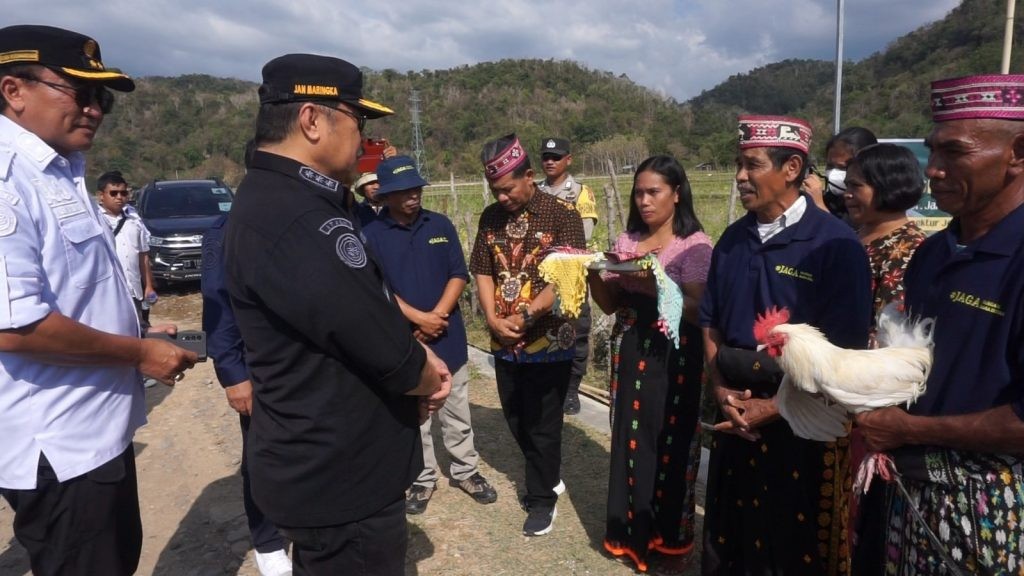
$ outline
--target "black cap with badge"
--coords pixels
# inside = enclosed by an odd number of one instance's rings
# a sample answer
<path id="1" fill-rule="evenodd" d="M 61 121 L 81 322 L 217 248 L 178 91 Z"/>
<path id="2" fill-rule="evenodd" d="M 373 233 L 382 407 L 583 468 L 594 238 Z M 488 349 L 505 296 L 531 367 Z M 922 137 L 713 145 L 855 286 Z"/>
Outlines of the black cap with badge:
<path id="1" fill-rule="evenodd" d="M 541 140 L 541 154 L 555 154 L 559 156 L 564 156 L 570 154 L 570 143 L 568 139 L 553 137 L 546 137 Z"/>
<path id="2" fill-rule="evenodd" d="M 116 68 L 106 68 L 102 62 L 98 43 L 90 37 L 71 31 L 55 27 L 38 25 L 15 25 L 0 29 L 0 66 L 23 64 L 34 64 L 44 66 L 69 77 L 84 81 L 99 83 L 118 91 L 129 92 L 134 90 L 135 84 L 131 78 Z"/>
<path id="3" fill-rule="evenodd" d="M 288 54 L 274 59 L 267 63 L 262 69 L 263 83 L 259 89 L 260 104 L 317 101 L 332 101 L 343 102 L 357 108 L 367 118 L 372 119 L 395 113 L 389 107 L 362 98 L 362 72 L 354 65 L 344 60 L 332 57 L 309 54 Z"/>

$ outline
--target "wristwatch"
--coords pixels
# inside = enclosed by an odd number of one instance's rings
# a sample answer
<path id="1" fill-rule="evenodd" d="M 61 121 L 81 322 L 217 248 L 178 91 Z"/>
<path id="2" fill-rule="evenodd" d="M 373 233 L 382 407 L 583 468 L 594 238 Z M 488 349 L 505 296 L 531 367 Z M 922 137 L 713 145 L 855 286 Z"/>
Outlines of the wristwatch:
<path id="1" fill-rule="evenodd" d="M 533 325 L 537 318 L 530 313 L 528 307 L 523 307 L 521 311 L 522 319 L 523 317 L 524 328 L 528 328 Z"/>

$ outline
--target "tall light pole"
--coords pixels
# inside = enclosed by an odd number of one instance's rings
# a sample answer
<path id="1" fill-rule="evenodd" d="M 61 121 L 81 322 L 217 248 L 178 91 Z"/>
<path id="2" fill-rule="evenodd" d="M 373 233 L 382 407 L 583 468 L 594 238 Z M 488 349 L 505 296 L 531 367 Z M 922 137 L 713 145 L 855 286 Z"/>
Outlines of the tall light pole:
<path id="1" fill-rule="evenodd" d="M 841 103 L 843 58 L 844 28 L 844 12 L 845 0 L 837 0 L 837 21 L 836 44 L 836 56 L 835 60 L 836 64 L 835 89 L 834 110 L 834 128 L 833 133 L 839 133 L 841 124 Z M 1012 3 L 1015 0 L 1008 0 Z"/>
<path id="2" fill-rule="evenodd" d="M 1013 31 L 1015 7 L 1015 0 L 1007 0 L 1007 8 L 1002 59 L 1001 70 L 1002 74 L 1009 74 L 1011 52 L 1013 36 Z"/>

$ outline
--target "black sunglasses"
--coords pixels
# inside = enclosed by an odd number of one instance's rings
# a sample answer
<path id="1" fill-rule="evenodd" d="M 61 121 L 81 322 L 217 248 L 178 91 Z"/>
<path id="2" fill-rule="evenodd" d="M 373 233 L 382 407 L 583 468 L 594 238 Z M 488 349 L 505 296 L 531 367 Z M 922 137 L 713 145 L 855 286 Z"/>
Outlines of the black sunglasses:
<path id="1" fill-rule="evenodd" d="M 354 112 L 342 107 L 338 107 L 325 103 L 319 103 L 322 105 L 344 114 L 353 119 L 357 124 L 357 129 L 361 134 L 364 130 L 367 120 L 367 119 L 364 115 Z"/>
<path id="2" fill-rule="evenodd" d="M 97 103 L 99 110 L 104 114 L 108 114 L 113 110 L 114 96 L 105 86 L 93 84 L 85 84 L 71 85 L 55 83 L 30 76 L 24 76 L 23 79 L 40 83 L 72 96 L 77 106 L 83 109 L 92 107 L 93 101 Z"/>
<path id="3" fill-rule="evenodd" d="M 121 196 L 128 197 L 130 196 L 131 192 L 127 190 L 111 190 L 107 193 L 113 197 Z"/>

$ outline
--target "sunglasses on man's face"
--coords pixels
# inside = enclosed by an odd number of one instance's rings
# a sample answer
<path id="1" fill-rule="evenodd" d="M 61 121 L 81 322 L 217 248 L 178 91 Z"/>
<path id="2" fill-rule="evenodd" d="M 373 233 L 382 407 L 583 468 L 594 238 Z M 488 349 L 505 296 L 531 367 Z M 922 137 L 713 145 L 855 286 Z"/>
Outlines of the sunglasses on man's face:
<path id="1" fill-rule="evenodd" d="M 321 105 L 330 108 L 347 116 L 348 116 L 356 122 L 359 133 L 363 133 L 367 120 L 365 115 L 351 111 L 343 107 L 333 105 L 332 103 L 327 103 L 317 102 Z"/>
<path id="2" fill-rule="evenodd" d="M 110 190 L 107 192 L 110 196 L 115 197 L 120 196 L 129 197 L 131 193 L 127 190 L 118 190 Z"/>
<path id="3" fill-rule="evenodd" d="M 43 84 L 73 97 L 77 106 L 83 109 L 93 107 L 93 102 L 97 103 L 97 109 L 104 114 L 108 114 L 113 110 L 114 96 L 105 86 L 94 84 L 81 84 L 75 85 L 61 84 L 44 80 L 34 77 L 24 77 L 23 79 Z"/>

